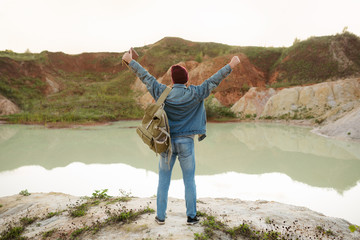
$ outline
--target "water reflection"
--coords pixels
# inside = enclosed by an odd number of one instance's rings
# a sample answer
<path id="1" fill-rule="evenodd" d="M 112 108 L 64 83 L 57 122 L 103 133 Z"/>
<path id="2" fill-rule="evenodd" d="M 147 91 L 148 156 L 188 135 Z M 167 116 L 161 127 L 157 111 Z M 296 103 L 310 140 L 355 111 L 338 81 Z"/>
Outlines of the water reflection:
<path id="1" fill-rule="evenodd" d="M 238 123 L 208 124 L 208 137 L 202 142 L 196 144 L 197 175 L 211 175 L 232 172 L 249 174 L 282 173 L 297 181 L 313 186 L 325 188 L 332 188 L 341 193 L 355 186 L 360 178 L 360 143 L 339 141 L 318 136 L 312 133 L 307 128 L 270 124 Z M 138 122 L 130 121 L 126 122 L 119 122 L 109 126 L 85 127 L 77 129 L 46 129 L 42 127 L 32 126 L 0 125 L 0 172 L 17 169 L 23 166 L 37 165 L 47 169 L 53 169 L 66 166 L 74 162 L 79 162 L 87 164 L 107 164 L 120 163 L 155 173 L 157 172 L 157 158 L 141 141 L 137 136 L 134 129 Z M 173 179 L 178 179 L 182 177 L 178 163 L 174 170 Z"/>
<path id="2" fill-rule="evenodd" d="M 319 136 L 310 132 L 309 128 L 279 125 L 277 124 L 264 124 L 244 123 L 238 124 L 229 123 L 221 124 L 221 129 L 217 125 L 209 127 L 209 137 L 204 145 L 200 144 L 198 154 L 199 158 L 198 171 L 199 174 L 215 174 L 221 172 L 235 171 L 241 173 L 258 174 L 276 172 L 284 173 L 293 179 L 313 186 L 335 188 L 339 193 L 356 185 L 360 178 L 360 144 L 355 142 L 347 142 L 330 139 Z"/>
<path id="3" fill-rule="evenodd" d="M 257 175 L 231 172 L 221 174 L 196 176 L 197 194 L 199 198 L 207 197 L 234 198 L 245 200 L 256 200 L 261 199 L 308 207 L 313 210 L 323 213 L 329 216 L 341 217 L 355 224 L 360 224 L 360 218 L 356 209 L 360 200 L 360 183 L 356 186 L 340 195 L 333 189 L 314 187 L 293 180 L 285 174 L 277 173 L 269 173 Z M 49 170 L 39 166 L 26 166 L 13 170 L 0 172 L 0 196 L 12 195 L 26 188 L 31 192 L 62 192 L 79 196 L 91 196 L 94 190 L 109 189 L 108 195 L 119 196 L 119 188 L 135 196 L 142 197 L 155 196 L 158 178 L 156 173 L 142 169 L 135 168 L 125 164 L 87 164 L 75 162 L 65 167 L 59 167 Z M 169 192 L 169 197 L 184 198 L 184 187 L 182 179 L 172 180 Z"/>

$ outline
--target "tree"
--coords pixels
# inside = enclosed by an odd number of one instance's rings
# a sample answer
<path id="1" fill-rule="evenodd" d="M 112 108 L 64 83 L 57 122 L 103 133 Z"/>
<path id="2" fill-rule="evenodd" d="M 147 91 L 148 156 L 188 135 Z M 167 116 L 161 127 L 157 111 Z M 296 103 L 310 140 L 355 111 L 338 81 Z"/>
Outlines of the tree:
<path id="1" fill-rule="evenodd" d="M 300 42 L 300 39 L 296 38 L 295 37 L 293 44 L 294 45 Z"/>
<path id="2" fill-rule="evenodd" d="M 347 31 L 348 33 L 348 26 L 345 26 L 342 31 L 342 34 L 346 33 Z"/>

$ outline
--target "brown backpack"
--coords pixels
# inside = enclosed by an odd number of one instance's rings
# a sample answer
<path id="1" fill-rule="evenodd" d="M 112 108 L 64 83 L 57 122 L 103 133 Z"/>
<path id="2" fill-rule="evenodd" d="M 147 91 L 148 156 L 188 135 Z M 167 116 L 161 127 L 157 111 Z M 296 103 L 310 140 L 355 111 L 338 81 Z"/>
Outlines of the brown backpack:
<path id="1" fill-rule="evenodd" d="M 171 90 L 171 88 L 167 87 L 166 88 L 156 102 L 157 103 L 152 103 L 145 109 L 145 113 L 140 126 L 137 127 L 136 132 L 147 146 L 157 154 L 162 153 L 169 150 L 168 159 L 171 155 L 171 145 L 170 130 L 168 120 L 166 113 L 164 109 L 164 102 Z"/>

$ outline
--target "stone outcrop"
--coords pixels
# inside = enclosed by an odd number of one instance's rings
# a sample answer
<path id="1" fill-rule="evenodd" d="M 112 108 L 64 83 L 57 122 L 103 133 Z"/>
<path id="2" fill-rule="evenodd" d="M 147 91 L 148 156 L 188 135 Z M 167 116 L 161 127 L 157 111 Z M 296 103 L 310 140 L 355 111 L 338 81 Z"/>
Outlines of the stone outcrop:
<path id="1" fill-rule="evenodd" d="M 287 88 L 280 91 L 269 99 L 265 106 L 261 116 L 266 116 L 279 117 L 285 114 L 294 115 L 296 114 L 300 117 L 312 116 L 317 117 L 322 115 L 332 109 L 354 101 L 359 101 L 360 97 L 360 78 L 356 79 L 350 79 L 340 80 L 333 82 L 326 82 L 308 86 L 300 87 Z"/>
<path id="2" fill-rule="evenodd" d="M 15 114 L 19 112 L 20 112 L 20 110 L 18 106 L 8 99 L 0 95 L 0 116 L 3 115 Z"/>
<path id="3" fill-rule="evenodd" d="M 263 118 L 288 119 L 313 119 L 313 123 L 322 123 L 321 127 L 313 131 L 324 135 L 345 139 L 360 140 L 360 78 L 349 78 L 349 79 L 327 82 L 306 86 L 299 86 L 280 90 L 276 92 L 274 89 L 267 89 L 251 88 L 239 101 L 235 103 L 231 110 L 239 116 L 244 117 L 249 115 Z"/>
<path id="4" fill-rule="evenodd" d="M 231 110 L 239 115 L 245 116 L 248 115 L 252 115 L 256 114 L 256 116 L 258 116 L 263 112 L 265 105 L 269 99 L 271 97 L 276 94 L 276 92 L 273 88 L 267 89 L 263 89 L 255 87 L 253 87 L 238 101 L 232 106 Z"/>
<path id="5" fill-rule="evenodd" d="M 329 118 L 332 116 L 337 116 L 332 119 L 340 117 L 340 113 L 350 111 L 360 99 L 360 78 L 349 78 L 351 79 L 340 80 L 332 82 L 327 82 L 306 86 L 301 86 L 283 89 L 277 92 L 272 89 L 260 90 L 256 89 L 252 89 L 237 102 L 236 102 L 231 110 L 240 115 L 252 114 L 256 113 L 259 117 L 273 117 L 278 118 L 284 116 L 299 118 L 314 118 L 324 116 L 322 120 Z"/>
<path id="6" fill-rule="evenodd" d="M 343 139 L 347 139 L 356 140 L 360 141 L 360 104 L 356 108 L 346 114 L 342 117 L 333 122 L 331 122 L 319 128 L 314 130 L 314 132 L 329 136 Z"/>
<path id="7" fill-rule="evenodd" d="M 47 96 L 49 94 L 56 93 L 60 91 L 60 87 L 58 83 L 52 79 L 48 77 L 45 78 L 47 86 L 46 92 Z"/>

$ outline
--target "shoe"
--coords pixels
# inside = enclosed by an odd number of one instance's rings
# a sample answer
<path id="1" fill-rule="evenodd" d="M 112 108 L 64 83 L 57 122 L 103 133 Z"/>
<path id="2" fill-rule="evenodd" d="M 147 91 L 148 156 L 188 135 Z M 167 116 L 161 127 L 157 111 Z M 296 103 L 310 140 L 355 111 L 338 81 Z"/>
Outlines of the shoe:
<path id="1" fill-rule="evenodd" d="M 165 220 L 160 220 L 156 215 L 155 220 L 159 225 L 164 225 L 165 224 Z"/>
<path id="2" fill-rule="evenodd" d="M 193 218 L 192 218 L 188 216 L 187 219 L 187 225 L 193 225 L 198 223 L 199 221 L 199 220 L 196 216 Z"/>

